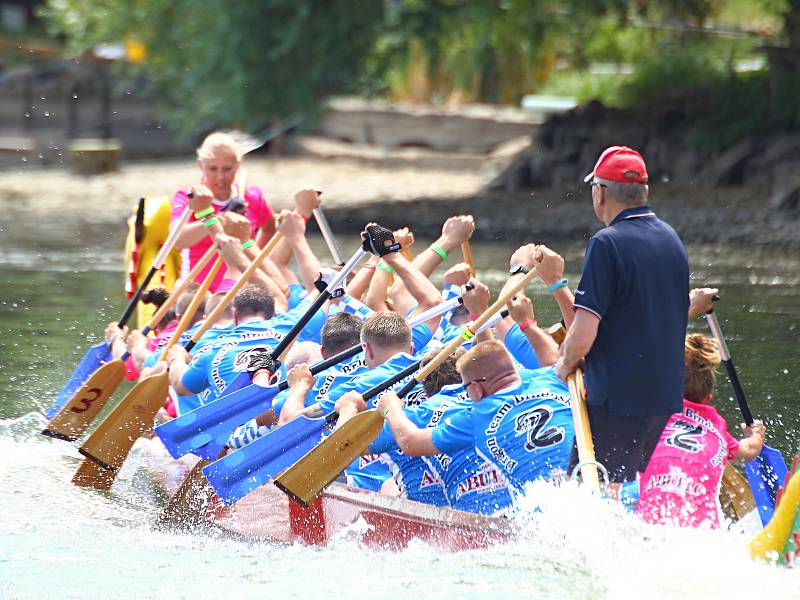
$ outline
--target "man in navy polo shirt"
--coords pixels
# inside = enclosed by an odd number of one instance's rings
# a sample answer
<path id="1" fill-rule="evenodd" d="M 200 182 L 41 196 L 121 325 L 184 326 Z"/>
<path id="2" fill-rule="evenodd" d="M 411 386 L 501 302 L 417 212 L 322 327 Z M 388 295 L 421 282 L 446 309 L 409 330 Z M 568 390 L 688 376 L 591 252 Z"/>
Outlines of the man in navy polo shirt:
<path id="1" fill-rule="evenodd" d="M 592 237 L 586 250 L 581 281 L 575 293 L 575 318 L 561 349 L 556 371 L 563 380 L 585 359 L 587 404 L 597 460 L 606 467 L 613 482 L 634 481 L 637 472 L 644 470 L 670 414 L 681 411 L 684 380 L 684 342 L 689 304 L 689 270 L 686 250 L 674 230 L 658 218 L 647 204 L 648 176 L 642 155 L 628 147 L 613 146 L 604 151 L 585 181 L 591 183 L 594 214 L 607 226 Z M 577 463 L 577 453 L 573 452 L 573 464 Z"/>

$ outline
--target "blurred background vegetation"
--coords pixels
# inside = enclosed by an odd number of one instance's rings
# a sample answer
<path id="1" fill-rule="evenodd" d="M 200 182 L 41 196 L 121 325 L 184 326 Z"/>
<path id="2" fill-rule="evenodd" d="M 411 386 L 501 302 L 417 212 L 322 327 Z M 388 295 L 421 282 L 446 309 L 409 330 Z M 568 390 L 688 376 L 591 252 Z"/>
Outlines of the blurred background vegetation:
<path id="1" fill-rule="evenodd" d="M 16 34 L 48 37 L 66 44 L 68 52 L 77 57 L 100 44 L 124 44 L 139 62 L 119 68 L 146 75 L 174 124 L 188 134 L 223 126 L 252 130 L 291 115 L 313 116 L 327 97 L 345 94 L 447 106 L 474 103 L 516 105 L 525 94 L 567 95 L 582 103 L 592 99 L 648 117 L 677 111 L 693 124 L 692 144 L 716 150 L 754 133 L 796 129 L 800 123 L 800 0 L 325 0 L 50 0 L 46 2 L 21 2 L 34 10 L 38 30 Z"/>

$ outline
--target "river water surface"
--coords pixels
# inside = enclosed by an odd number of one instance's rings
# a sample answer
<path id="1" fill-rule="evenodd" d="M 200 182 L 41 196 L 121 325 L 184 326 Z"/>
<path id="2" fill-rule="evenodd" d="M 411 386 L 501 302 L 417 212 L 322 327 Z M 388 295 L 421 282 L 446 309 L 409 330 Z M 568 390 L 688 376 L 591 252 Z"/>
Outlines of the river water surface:
<path id="1" fill-rule="evenodd" d="M 620 511 L 569 487 L 556 490 L 544 484 L 530 490 L 543 512 L 525 511 L 518 518 L 520 541 L 484 550 L 445 555 L 418 543 L 399 553 L 369 551 L 344 538 L 325 550 L 231 539 L 213 531 L 179 534 L 155 531 L 151 525 L 162 503 L 134 452 L 111 492 L 89 491 L 69 484 L 80 457 L 73 445 L 38 435 L 44 423 L 42 415 L 86 349 L 100 338 L 105 323 L 119 316 L 124 303 L 120 233 L 68 235 L 46 241 L 20 232 L 21 224 L 0 222 L 0 595 L 4 598 L 244 598 L 389 597 L 584 598 L 727 598 L 731 595 L 772 598 L 800 598 L 800 572 L 752 563 L 744 548 L 756 524 L 749 520 L 726 531 L 704 532 L 645 527 Z M 767 422 L 770 443 L 788 455 L 796 452 L 800 438 L 800 363 L 797 344 L 800 321 L 800 256 L 779 251 L 689 245 L 694 285 L 720 286 L 723 298 L 717 309 L 754 414 Z M 500 242 L 473 246 L 480 276 L 496 289 L 505 278 L 505 267 L 512 248 Z M 720 376 L 717 405 L 733 429 L 740 419 L 725 378 Z M 558 310 L 538 283 L 533 286 L 539 322 L 556 322 Z M 585 240 L 566 247 L 555 246 L 567 259 L 567 277 L 577 282 Z M 698 318 L 690 328 L 705 332 L 704 320 Z"/>

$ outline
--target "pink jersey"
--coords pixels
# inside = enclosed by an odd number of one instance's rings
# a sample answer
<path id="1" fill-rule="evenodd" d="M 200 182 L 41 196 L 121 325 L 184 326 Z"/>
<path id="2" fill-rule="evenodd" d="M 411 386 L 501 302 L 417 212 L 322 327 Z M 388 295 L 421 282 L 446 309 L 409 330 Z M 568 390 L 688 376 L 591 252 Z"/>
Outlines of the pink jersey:
<path id="1" fill-rule="evenodd" d="M 636 512 L 647 522 L 691 527 L 720 528 L 719 490 L 723 469 L 727 461 L 736 457 L 740 443 L 728 432 L 725 421 L 712 406 L 684 400 L 684 410 L 670 417 L 640 483 L 640 496 Z"/>
<path id="2" fill-rule="evenodd" d="M 263 196 L 261 189 L 256 186 L 247 186 L 245 193 L 245 199 L 246 215 L 251 223 L 251 237 L 255 236 L 256 231 L 273 219 L 273 211 Z M 210 238 L 207 236 L 193 246 L 182 251 L 182 258 L 181 277 L 185 278 L 196 263 L 200 260 L 212 243 Z M 178 221 L 188 204 L 187 190 L 180 190 L 173 196 L 171 218 L 172 222 Z M 225 275 L 226 267 L 223 263 L 210 287 L 210 292 L 216 292 Z M 210 261 L 208 265 L 201 271 L 195 281 L 201 284 L 212 267 L 214 261 Z M 216 215 L 229 201 L 220 201 L 213 198 L 212 205 Z M 188 223 L 197 221 L 192 214 Z"/>

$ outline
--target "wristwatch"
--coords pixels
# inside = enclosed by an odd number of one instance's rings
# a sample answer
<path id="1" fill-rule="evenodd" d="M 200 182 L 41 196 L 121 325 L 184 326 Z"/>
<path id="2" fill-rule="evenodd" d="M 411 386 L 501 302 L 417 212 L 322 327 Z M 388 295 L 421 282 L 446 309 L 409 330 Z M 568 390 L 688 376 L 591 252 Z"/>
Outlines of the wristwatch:
<path id="1" fill-rule="evenodd" d="M 511 276 L 519 274 L 528 274 L 530 270 L 519 264 L 510 264 L 509 274 Z"/>

